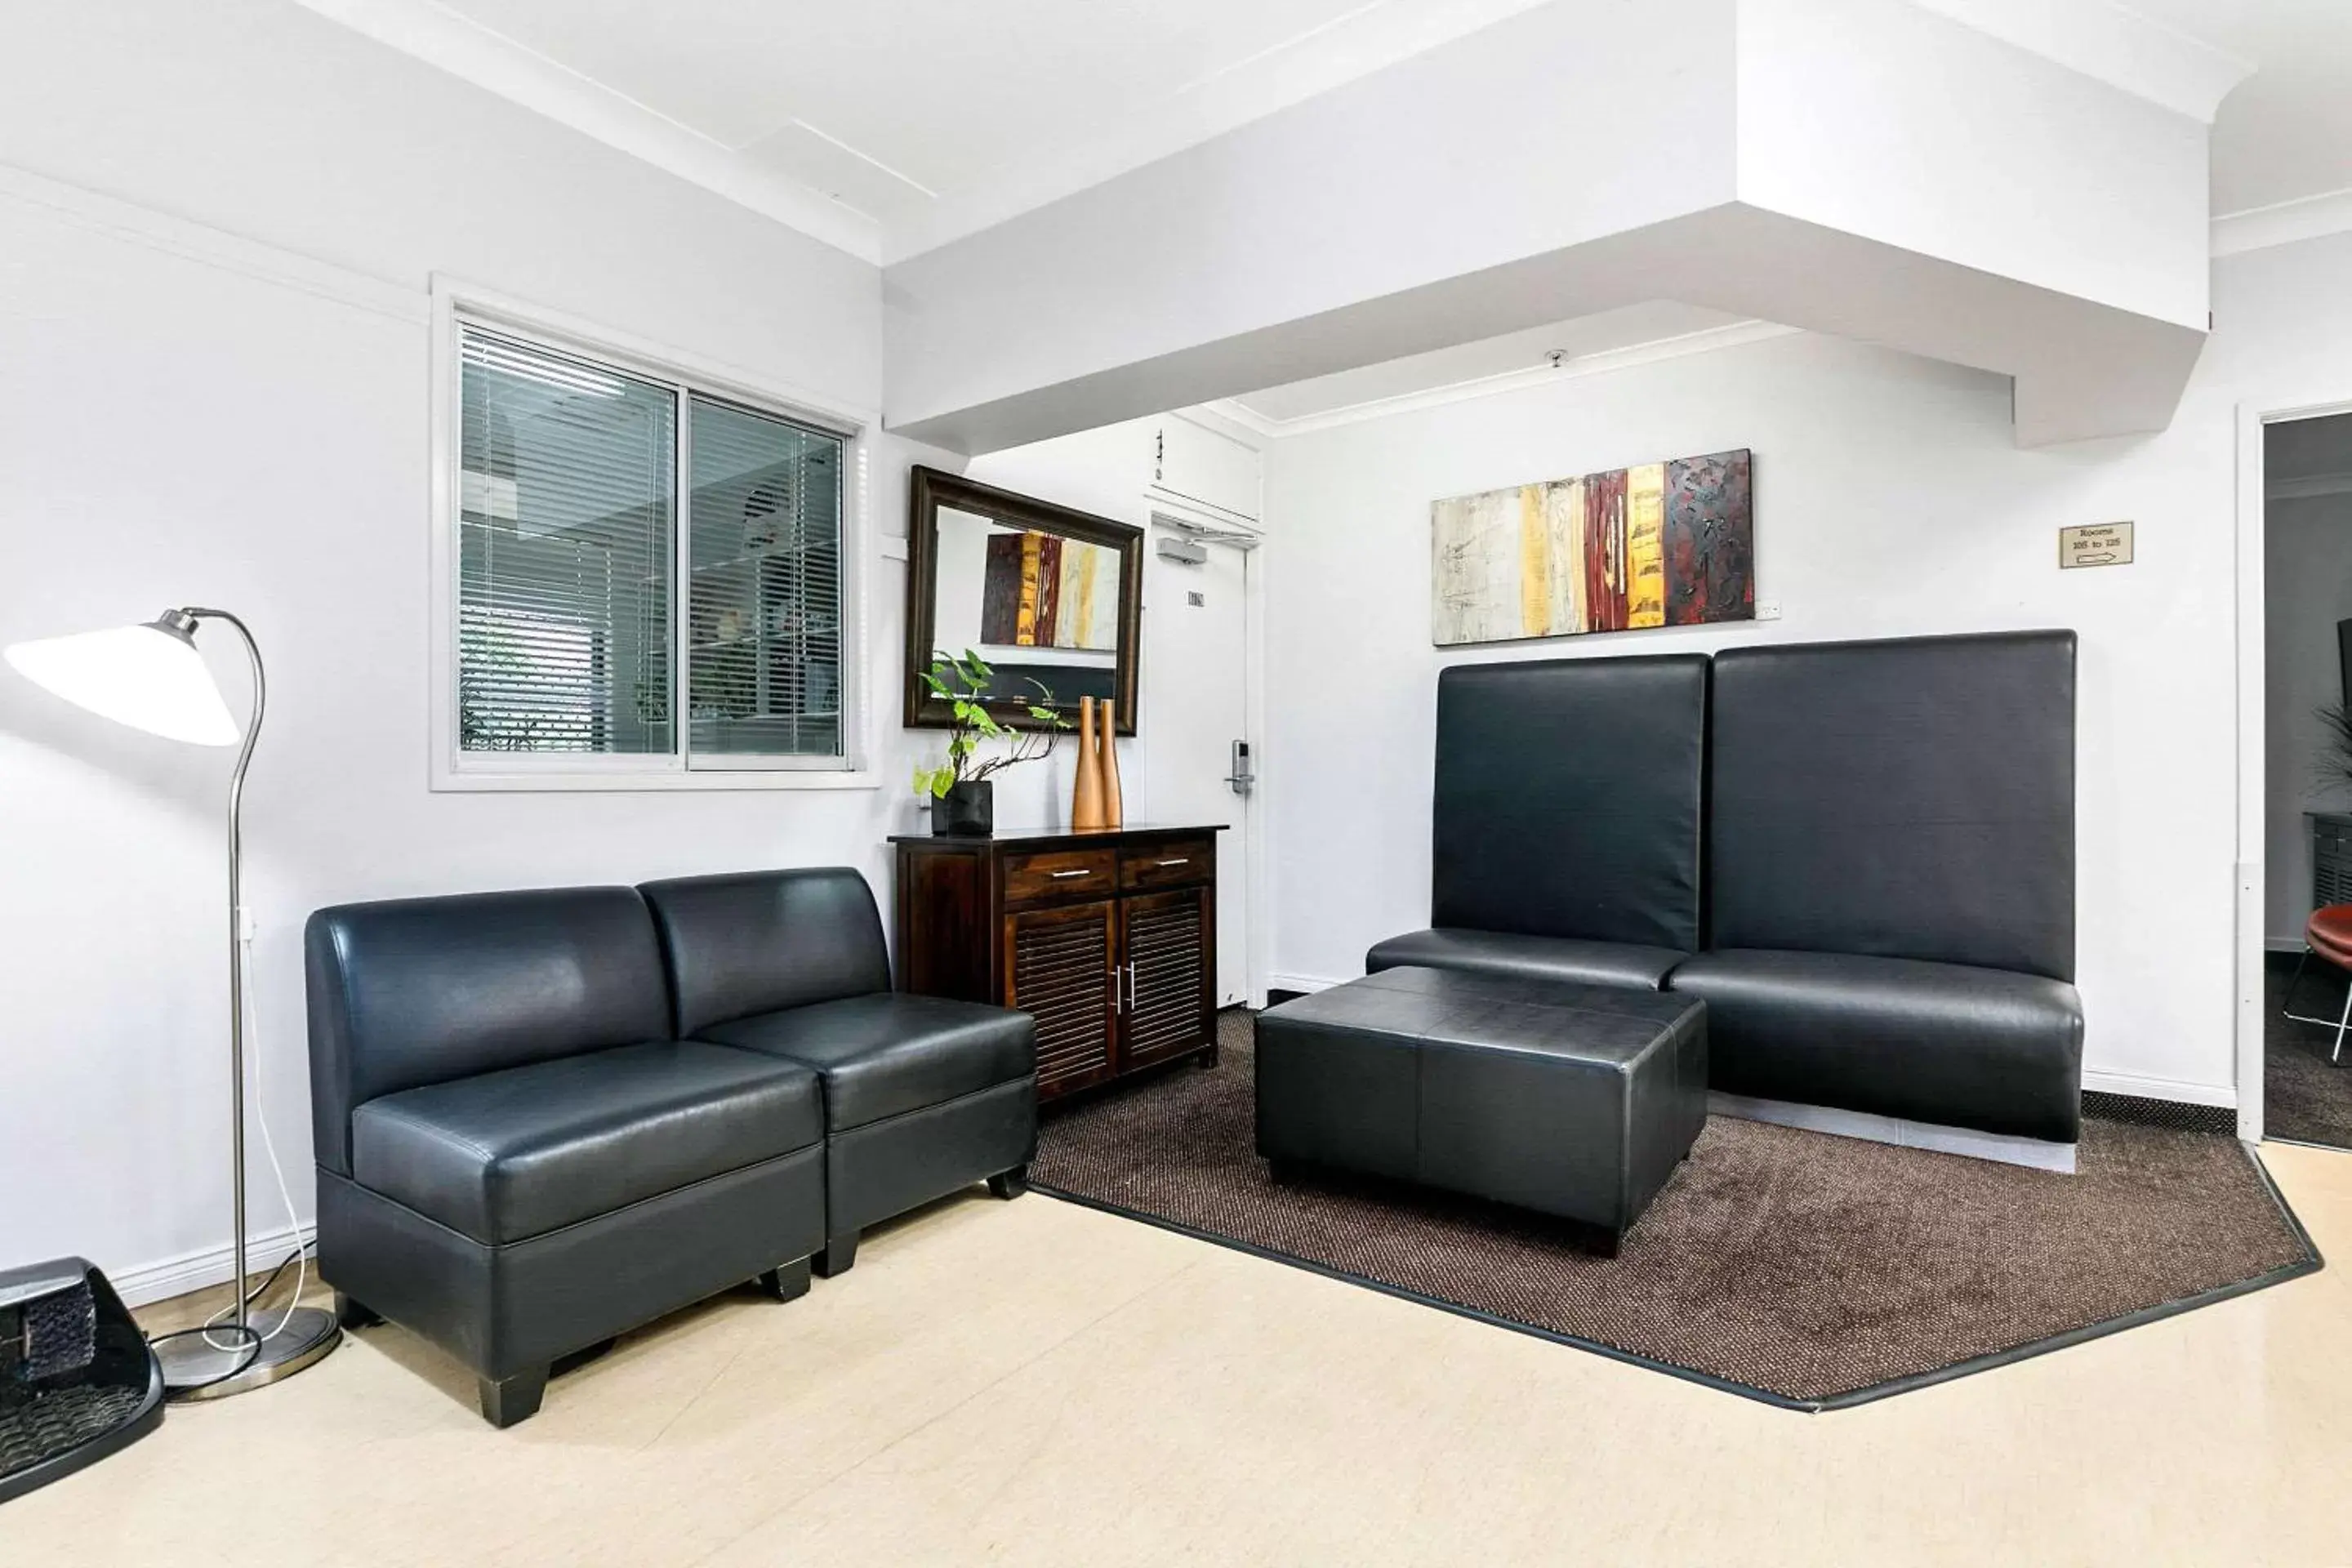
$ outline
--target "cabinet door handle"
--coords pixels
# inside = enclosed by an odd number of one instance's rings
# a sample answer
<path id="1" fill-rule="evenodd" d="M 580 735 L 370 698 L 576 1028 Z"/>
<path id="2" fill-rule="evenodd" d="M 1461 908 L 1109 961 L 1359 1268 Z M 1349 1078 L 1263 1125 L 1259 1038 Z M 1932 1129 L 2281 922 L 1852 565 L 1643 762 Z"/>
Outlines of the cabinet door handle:
<path id="1" fill-rule="evenodd" d="M 1054 872 L 1049 875 L 1052 879 L 1065 879 L 1085 878 L 1092 875 L 1089 869 L 1076 869 Z"/>
<path id="2" fill-rule="evenodd" d="M 1157 860 L 1156 865 L 1160 868 L 1184 866 L 1189 864 L 1189 858 L 1178 858 Z"/>

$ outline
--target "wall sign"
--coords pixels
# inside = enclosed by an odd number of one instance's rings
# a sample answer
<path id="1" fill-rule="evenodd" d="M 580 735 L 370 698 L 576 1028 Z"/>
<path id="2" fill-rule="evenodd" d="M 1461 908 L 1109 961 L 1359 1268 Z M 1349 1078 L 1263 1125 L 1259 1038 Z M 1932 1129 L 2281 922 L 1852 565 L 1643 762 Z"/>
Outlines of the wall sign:
<path id="1" fill-rule="evenodd" d="M 2060 568 L 2070 569 L 2132 563 L 2134 557 L 2134 523 L 2128 521 L 2106 524 L 2063 527 L 2060 531 Z"/>

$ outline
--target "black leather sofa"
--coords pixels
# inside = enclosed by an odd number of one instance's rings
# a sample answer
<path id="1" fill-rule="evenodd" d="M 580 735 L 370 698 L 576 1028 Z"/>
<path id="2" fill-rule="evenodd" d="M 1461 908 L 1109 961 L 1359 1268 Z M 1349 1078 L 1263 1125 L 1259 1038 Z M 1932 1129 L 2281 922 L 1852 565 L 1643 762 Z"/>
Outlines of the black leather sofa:
<path id="1" fill-rule="evenodd" d="M 843 871 L 768 873 L 658 884 L 664 921 L 629 887 L 517 891 L 348 905 L 317 911 L 306 932 L 320 1271 L 350 1327 L 387 1317 L 445 1349 L 477 1373 L 484 1417 L 506 1426 L 538 1409 L 552 1363 L 695 1300 L 753 1279 L 782 1300 L 806 1290 L 812 1258 L 842 1240 L 829 1216 L 861 1226 L 987 1177 L 1003 1196 L 1017 1194 L 1034 1138 L 1034 1028 L 1027 1016 L 973 1005 L 888 996 L 877 912 L 861 877 Z M 703 1024 L 759 1037 L 739 1045 L 694 1035 Z"/>
<path id="2" fill-rule="evenodd" d="M 1707 1003 L 1710 1087 L 1731 1093 L 2068 1143 L 2078 1137 L 2083 1020 L 2073 976 L 2074 635 L 2049 631 L 1743 648 L 1717 655 L 1539 661 L 1449 668 L 1440 679 L 1432 930 L 1379 943 L 1366 957 L 1369 972 L 1406 964 L 1667 989 Z"/>

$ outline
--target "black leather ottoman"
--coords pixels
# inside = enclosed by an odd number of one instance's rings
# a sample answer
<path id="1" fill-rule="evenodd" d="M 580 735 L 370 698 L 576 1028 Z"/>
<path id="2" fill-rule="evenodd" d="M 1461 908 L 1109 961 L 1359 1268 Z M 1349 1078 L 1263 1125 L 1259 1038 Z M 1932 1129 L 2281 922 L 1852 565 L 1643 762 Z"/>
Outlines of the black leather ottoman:
<path id="1" fill-rule="evenodd" d="M 1384 971 L 1263 1012 L 1256 1020 L 1256 1146 L 1282 1179 L 1297 1165 L 1319 1166 L 1416 1183 L 1525 1207 L 1596 1227 L 1610 1256 L 1687 1152 L 1706 1120 L 1706 1012 L 1690 997 L 1622 988 L 1404 967 Z"/>

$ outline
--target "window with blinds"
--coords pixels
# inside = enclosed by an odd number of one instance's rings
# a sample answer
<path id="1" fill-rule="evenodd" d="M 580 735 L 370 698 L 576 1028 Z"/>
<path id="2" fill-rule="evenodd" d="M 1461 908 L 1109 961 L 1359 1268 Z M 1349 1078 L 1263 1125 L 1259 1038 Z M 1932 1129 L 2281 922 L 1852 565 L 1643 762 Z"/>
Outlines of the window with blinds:
<path id="1" fill-rule="evenodd" d="M 842 766 L 847 755 L 843 633 L 845 471 L 849 442 L 843 435 L 467 321 L 459 326 L 456 740 L 460 752 L 643 759 L 649 767 Z"/>
<path id="2" fill-rule="evenodd" d="M 836 756 L 842 753 L 841 583 L 842 438 L 698 395 L 690 399 L 688 716 L 693 751 L 726 755 Z"/>

